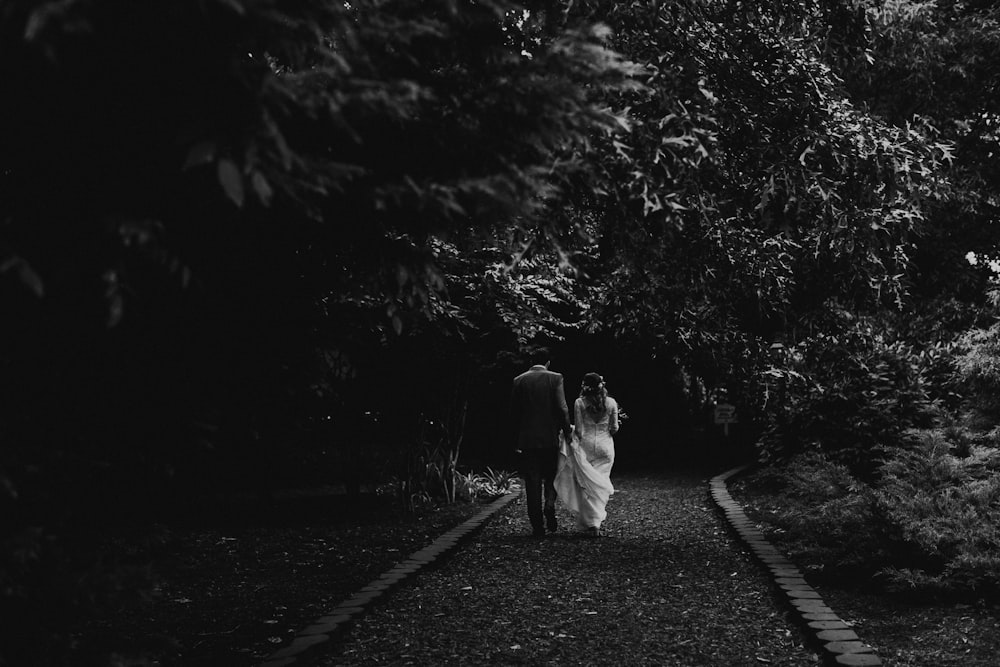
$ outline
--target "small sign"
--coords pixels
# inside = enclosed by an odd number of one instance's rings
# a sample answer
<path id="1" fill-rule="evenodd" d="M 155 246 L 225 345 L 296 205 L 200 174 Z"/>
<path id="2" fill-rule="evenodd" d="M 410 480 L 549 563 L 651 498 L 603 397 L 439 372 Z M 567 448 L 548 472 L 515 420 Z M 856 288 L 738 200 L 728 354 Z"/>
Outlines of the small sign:
<path id="1" fill-rule="evenodd" d="M 729 404 L 719 404 L 715 406 L 714 415 L 714 422 L 717 424 L 728 424 L 737 423 L 738 419 L 736 413 L 736 406 Z"/>
<path id="2" fill-rule="evenodd" d="M 715 424 L 723 426 L 723 435 L 728 438 L 730 425 L 739 422 L 736 413 L 736 406 L 722 403 L 715 406 L 714 413 L 714 420 Z"/>

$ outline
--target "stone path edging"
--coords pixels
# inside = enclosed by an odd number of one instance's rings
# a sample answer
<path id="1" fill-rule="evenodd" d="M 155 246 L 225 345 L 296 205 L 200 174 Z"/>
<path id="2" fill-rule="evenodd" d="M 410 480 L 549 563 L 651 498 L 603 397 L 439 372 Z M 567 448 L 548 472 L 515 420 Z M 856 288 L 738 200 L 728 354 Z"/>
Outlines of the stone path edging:
<path id="1" fill-rule="evenodd" d="M 427 546 L 411 554 L 331 610 L 298 633 L 291 643 L 266 657 L 259 667 L 283 667 L 293 664 L 300 655 L 328 641 L 334 636 L 348 629 L 351 623 L 382 597 L 401 582 L 418 574 L 421 569 L 430 565 L 450 551 L 471 533 L 481 528 L 488 519 L 521 495 L 522 489 L 516 489 L 495 500 L 469 519 L 440 536 Z"/>
<path id="2" fill-rule="evenodd" d="M 746 515 L 741 507 L 728 492 L 726 481 L 750 468 L 745 465 L 730 470 L 712 478 L 710 482 L 710 492 L 715 503 L 724 511 L 727 521 L 761 564 L 767 569 L 806 630 L 807 634 L 821 646 L 824 660 L 832 665 L 855 666 L 883 665 L 873 648 L 862 642 L 856 633 L 825 604 L 818 592 L 808 585 L 801 571 L 779 551 L 766 540 L 761 532 Z"/>

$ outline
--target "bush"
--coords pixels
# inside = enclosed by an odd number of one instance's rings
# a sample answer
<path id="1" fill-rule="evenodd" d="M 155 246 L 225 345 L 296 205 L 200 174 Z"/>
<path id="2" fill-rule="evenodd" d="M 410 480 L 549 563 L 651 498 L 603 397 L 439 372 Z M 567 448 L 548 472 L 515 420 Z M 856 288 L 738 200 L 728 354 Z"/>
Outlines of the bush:
<path id="1" fill-rule="evenodd" d="M 846 466 L 831 461 L 820 453 L 807 453 L 795 457 L 782 466 L 769 466 L 756 473 L 746 482 L 754 492 L 767 488 L 764 502 L 768 507 L 768 521 L 773 523 L 791 557 L 811 565 L 810 569 L 826 577 L 872 576 L 886 564 L 890 546 L 885 523 L 881 518 L 873 489 L 856 478 Z"/>
<path id="2" fill-rule="evenodd" d="M 795 345 L 789 358 L 763 373 L 768 426 L 760 445 L 761 458 L 775 464 L 753 477 L 753 483 L 779 507 L 773 511 L 776 524 L 786 532 L 790 551 L 832 573 L 848 568 L 871 575 L 890 590 L 928 597 L 987 598 L 1000 596 L 1000 433 L 996 392 L 1000 384 L 1000 325 L 970 331 L 953 342 L 919 346 L 891 340 L 874 326 L 841 315 L 840 335 L 818 334 Z"/>
<path id="3" fill-rule="evenodd" d="M 495 471 L 491 468 L 487 467 L 486 471 L 482 473 L 469 472 L 466 476 L 458 472 L 458 498 L 464 500 L 490 500 L 507 493 L 518 483 L 516 473 L 505 471 Z"/>
<path id="4" fill-rule="evenodd" d="M 784 464 L 765 467 L 742 483 L 775 527 L 789 555 L 824 577 L 873 580 L 892 592 L 943 598 L 996 598 L 1000 593 L 1000 453 L 991 442 L 963 427 L 954 425 L 941 428 L 908 432 L 902 446 L 886 451 L 886 458 L 871 483 L 859 480 L 847 466 L 832 461 L 819 451 L 797 455 Z"/>
<path id="5" fill-rule="evenodd" d="M 912 434 L 912 448 L 896 450 L 883 466 L 877 496 L 887 518 L 898 531 L 908 556 L 903 563 L 895 563 L 884 571 L 893 589 L 937 594 L 994 596 L 1000 593 L 1000 476 L 1000 452 L 991 447 L 976 444 L 964 430 L 952 428 L 923 431 Z"/>
<path id="6" fill-rule="evenodd" d="M 844 463 L 864 479 L 871 480 L 884 452 L 901 445 L 904 432 L 911 428 L 930 427 L 957 402 L 957 395 L 952 389 L 952 348 L 944 344 L 921 350 L 900 342 L 888 342 L 868 324 L 858 324 L 842 335 L 818 334 L 797 344 L 781 368 L 773 367 L 764 372 L 765 390 L 769 397 L 764 410 L 767 426 L 759 444 L 760 458 L 766 462 L 783 460 L 812 449 L 824 452 L 831 460 Z"/>

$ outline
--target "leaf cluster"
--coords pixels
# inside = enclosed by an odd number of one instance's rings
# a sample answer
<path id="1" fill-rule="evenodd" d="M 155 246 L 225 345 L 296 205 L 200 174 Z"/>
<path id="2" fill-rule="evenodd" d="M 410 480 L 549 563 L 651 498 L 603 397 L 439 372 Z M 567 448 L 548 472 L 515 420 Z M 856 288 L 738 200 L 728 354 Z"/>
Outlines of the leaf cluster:
<path id="1" fill-rule="evenodd" d="M 765 468 L 748 481 L 752 493 L 768 488 L 770 519 L 790 553 L 824 579 L 846 583 L 864 580 L 892 592 L 921 599 L 994 599 L 998 593 L 996 546 L 997 539 L 996 520 L 999 494 L 995 479 L 998 460 L 996 446 L 976 444 L 963 446 L 963 433 L 954 429 L 912 430 L 905 445 L 891 450 L 872 481 L 862 482 L 846 466 L 832 462 L 822 453 L 807 453 L 794 457 L 785 466 Z"/>
<path id="2" fill-rule="evenodd" d="M 955 380 L 955 346 L 941 343 L 930 347 L 914 346 L 903 341 L 889 339 L 862 319 L 837 333 L 819 332 L 800 341 L 783 362 L 764 371 L 762 412 L 768 425 L 760 444 L 760 453 L 767 461 L 814 449 L 825 452 L 832 460 L 850 465 L 855 474 L 869 479 L 885 453 L 901 445 L 907 428 L 926 427 L 962 406 L 959 385 Z"/>
<path id="3" fill-rule="evenodd" d="M 894 564 L 887 573 L 891 585 L 903 590 L 917 590 L 966 595 L 995 596 L 1000 590 L 1000 564 L 996 556 L 1000 533 L 997 529 L 997 518 L 1000 511 L 1000 487 L 995 480 L 1000 458 L 995 447 L 961 446 L 961 440 L 943 431 L 929 431 L 916 434 L 913 447 L 900 449 L 884 464 L 878 496 L 889 520 L 897 527 L 910 558 Z"/>
<path id="4" fill-rule="evenodd" d="M 667 2 L 654 5 L 582 3 L 582 11 L 609 23 L 615 31 L 612 44 L 641 69 L 642 88 L 610 98 L 625 115 L 629 132 L 596 144 L 604 171 L 599 182 L 575 198 L 580 224 L 600 258 L 591 268 L 597 284 L 593 321 L 618 335 L 634 337 L 659 350 L 686 356 L 746 339 L 766 338 L 808 319 L 831 297 L 861 309 L 898 308 L 907 300 L 913 258 L 931 206 L 949 192 L 950 144 L 919 118 L 897 126 L 871 114 L 851 98 L 836 67 L 866 43 L 869 21 L 853 3 L 773 3 L 763 8 L 741 3 Z"/>

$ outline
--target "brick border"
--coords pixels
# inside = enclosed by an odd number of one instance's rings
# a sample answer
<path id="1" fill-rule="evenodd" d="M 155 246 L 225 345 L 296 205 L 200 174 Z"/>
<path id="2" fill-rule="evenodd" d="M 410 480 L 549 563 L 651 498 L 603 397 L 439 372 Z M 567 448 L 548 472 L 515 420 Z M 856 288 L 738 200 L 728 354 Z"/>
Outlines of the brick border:
<path id="1" fill-rule="evenodd" d="M 776 585 L 804 628 L 809 639 L 821 646 L 824 659 L 829 665 L 848 666 L 883 665 L 873 648 L 861 641 L 857 634 L 822 600 L 818 592 L 809 586 L 800 570 L 779 551 L 765 539 L 762 533 L 746 515 L 743 509 L 732 497 L 728 491 L 726 483 L 729 479 L 747 470 L 751 466 L 745 465 L 727 471 L 712 478 L 710 482 L 710 490 L 713 500 L 724 513 L 729 524 L 763 567 L 768 570 Z"/>
<path id="2" fill-rule="evenodd" d="M 335 607 L 298 633 L 291 643 L 266 657 L 259 667 L 284 667 L 293 664 L 302 654 L 328 642 L 332 638 L 348 630 L 352 623 L 371 606 L 385 597 L 391 590 L 443 557 L 470 534 L 479 529 L 494 515 L 521 495 L 523 491 L 519 488 L 509 492 L 493 502 L 464 522 L 435 539 L 431 544 L 411 554 Z"/>

